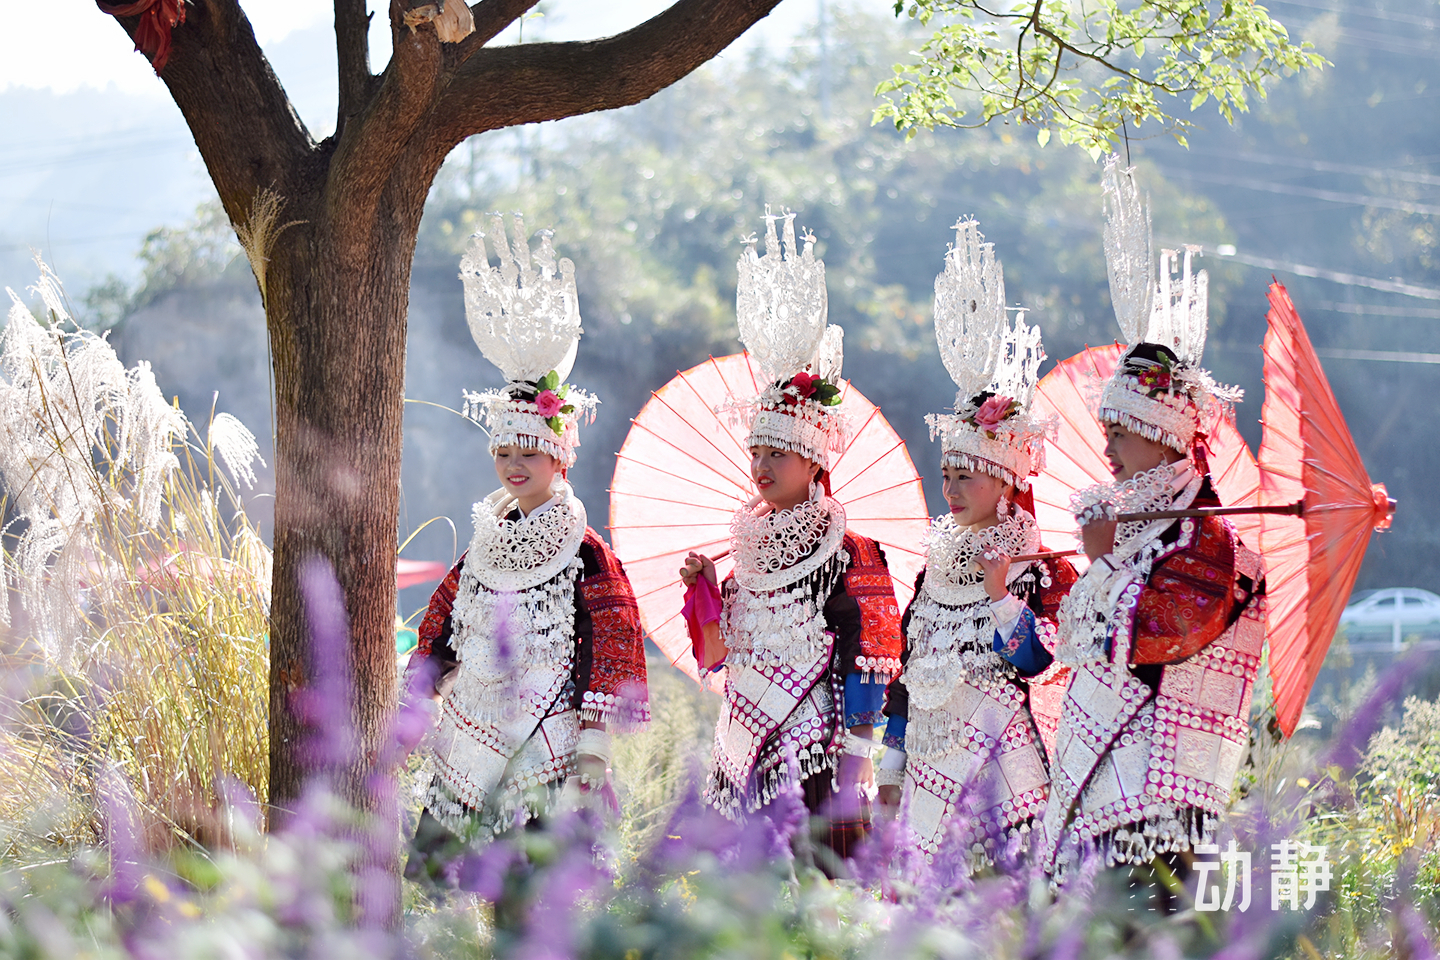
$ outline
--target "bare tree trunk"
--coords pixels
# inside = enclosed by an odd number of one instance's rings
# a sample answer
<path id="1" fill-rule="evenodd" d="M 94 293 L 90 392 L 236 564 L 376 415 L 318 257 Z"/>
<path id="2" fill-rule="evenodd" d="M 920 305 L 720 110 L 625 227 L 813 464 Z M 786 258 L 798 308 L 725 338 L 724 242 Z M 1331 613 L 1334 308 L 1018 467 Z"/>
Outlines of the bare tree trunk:
<path id="1" fill-rule="evenodd" d="M 395 567 L 402 440 L 406 330 L 412 255 L 419 217 L 418 204 L 403 217 L 385 209 L 358 256 L 341 257 L 328 224 L 304 224 L 293 228 L 272 256 L 267 279 L 267 311 L 274 349 L 277 424 L 276 453 L 275 563 L 271 619 L 271 797 L 278 810 L 298 795 L 306 769 L 315 763 L 305 755 L 303 721 L 294 710 L 294 694 L 315 673 L 309 641 L 316 625 L 309 623 L 299 580 L 311 558 L 322 558 L 332 567 L 344 593 L 353 677 L 353 702 L 344 706 L 355 731 L 358 748 L 350 768 L 336 778 L 348 800 L 362 808 L 372 805 L 363 788 L 366 770 L 372 770 L 395 706 L 396 674 L 393 634 L 396 599 Z"/>

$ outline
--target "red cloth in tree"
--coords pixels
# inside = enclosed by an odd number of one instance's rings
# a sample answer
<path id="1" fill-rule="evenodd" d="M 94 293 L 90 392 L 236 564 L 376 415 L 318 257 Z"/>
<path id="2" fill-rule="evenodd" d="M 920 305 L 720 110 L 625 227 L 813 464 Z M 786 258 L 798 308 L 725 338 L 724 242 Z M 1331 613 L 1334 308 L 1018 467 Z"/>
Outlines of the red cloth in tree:
<path id="1" fill-rule="evenodd" d="M 174 27 L 184 22 L 186 13 L 184 0 L 140 0 L 130 3 L 112 4 L 97 0 L 97 5 L 103 13 L 117 17 L 139 16 L 139 21 L 134 37 L 135 49 L 150 58 L 157 77 L 167 64 L 172 44 L 172 31 Z"/>

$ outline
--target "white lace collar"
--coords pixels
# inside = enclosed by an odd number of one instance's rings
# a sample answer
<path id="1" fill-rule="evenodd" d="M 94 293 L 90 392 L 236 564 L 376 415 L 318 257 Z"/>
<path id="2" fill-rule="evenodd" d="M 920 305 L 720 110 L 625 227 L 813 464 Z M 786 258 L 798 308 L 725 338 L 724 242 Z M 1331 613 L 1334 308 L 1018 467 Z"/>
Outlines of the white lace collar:
<path id="1" fill-rule="evenodd" d="M 988 597 L 985 592 L 983 571 L 975 559 L 982 551 L 993 547 L 1009 557 L 1037 553 L 1040 549 L 1040 531 L 1034 517 L 1017 506 L 1012 508 L 1012 514 L 993 526 L 977 531 L 957 525 L 950 514 L 933 520 L 927 535 L 927 555 L 924 591 L 938 602 L 952 606 L 970 605 Z M 1005 578 L 1011 584 L 1029 568 L 1029 563 L 1012 564 Z"/>
<path id="2" fill-rule="evenodd" d="M 1169 464 L 1161 464 L 1150 470 L 1141 472 L 1123 483 L 1108 485 L 1113 491 L 1113 501 L 1119 513 L 1135 513 L 1189 508 L 1204 481 L 1188 459 Z M 1119 561 L 1131 558 L 1175 523 L 1173 519 L 1160 520 L 1123 522 L 1117 526 L 1113 554 Z"/>
<path id="3" fill-rule="evenodd" d="M 831 497 L 823 496 L 817 499 L 808 499 L 790 509 L 778 511 L 762 508 L 753 502 L 737 511 L 731 525 L 732 547 L 736 560 L 735 577 L 740 586 L 755 592 L 781 590 L 804 579 L 828 562 L 841 550 L 846 529 L 844 508 Z"/>
<path id="4" fill-rule="evenodd" d="M 560 573 L 578 553 L 587 529 L 587 516 L 584 506 L 567 483 L 562 483 L 560 491 L 551 499 L 526 516 L 513 520 L 505 518 L 517 505 L 517 501 L 502 488 L 473 506 L 474 531 L 464 567 L 486 588 L 498 591 L 517 591 L 529 589 L 544 583 Z"/>

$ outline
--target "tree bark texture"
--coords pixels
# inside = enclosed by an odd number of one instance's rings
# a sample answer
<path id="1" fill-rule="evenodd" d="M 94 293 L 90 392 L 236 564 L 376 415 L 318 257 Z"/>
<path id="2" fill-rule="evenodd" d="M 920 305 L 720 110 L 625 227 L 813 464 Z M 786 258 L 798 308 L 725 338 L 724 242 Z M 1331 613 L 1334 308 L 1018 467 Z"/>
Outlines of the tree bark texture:
<path id="1" fill-rule="evenodd" d="M 364 41 L 367 17 L 362 0 L 335 0 L 339 103 L 336 134 L 317 144 L 294 112 L 236 0 L 191 0 L 162 77 L 189 126 L 236 233 L 271 235 L 270 242 L 247 245 L 261 288 L 271 340 L 276 396 L 276 503 L 270 645 L 271 805 L 280 816 L 300 792 L 304 777 L 306 732 L 294 695 L 312 679 L 315 665 L 300 576 L 317 557 L 330 566 L 344 592 L 354 678 L 352 701 L 345 710 L 355 727 L 357 755 L 337 779 L 344 795 L 369 807 L 365 782 L 384 746 L 397 698 L 393 627 L 408 295 L 413 254 L 426 195 L 447 153 L 467 137 L 493 129 L 630 105 L 649 97 L 714 57 L 780 0 L 679 0 L 663 13 L 621 35 L 591 42 L 487 46 L 537 0 L 485 0 L 472 6 L 476 31 L 460 43 L 442 44 L 425 17 L 437 0 L 391 0 L 390 13 L 394 54 L 382 75 L 371 76 Z M 278 232 L 261 230 L 265 195 L 279 197 Z M 136 20 L 120 21 L 133 34 Z"/>

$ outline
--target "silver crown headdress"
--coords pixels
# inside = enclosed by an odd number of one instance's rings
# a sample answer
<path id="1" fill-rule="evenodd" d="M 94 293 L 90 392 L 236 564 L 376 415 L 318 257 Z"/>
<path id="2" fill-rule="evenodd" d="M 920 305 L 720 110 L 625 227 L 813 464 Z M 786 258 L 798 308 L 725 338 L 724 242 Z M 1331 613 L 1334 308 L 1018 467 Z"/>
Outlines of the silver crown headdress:
<path id="1" fill-rule="evenodd" d="M 956 223 L 956 240 L 947 253 L 943 272 L 936 277 L 934 306 L 936 338 L 943 361 L 958 389 L 953 413 L 927 415 L 932 437 L 941 439 L 944 465 L 988 473 L 1027 491 L 1029 478 L 1044 468 L 1043 438 L 1050 424 L 1030 418 L 1030 409 L 1038 379 L 1038 368 L 1045 357 L 1038 328 L 1027 325 L 1021 309 L 1012 324 L 1007 315 L 1002 267 L 973 219 L 963 219 Z"/>
<path id="2" fill-rule="evenodd" d="M 1200 247 L 1188 244 L 1181 250 L 1162 250 L 1158 286 L 1153 268 L 1150 216 L 1136 184 L 1134 167 L 1121 170 L 1116 155 L 1106 161 L 1102 182 L 1105 207 L 1104 245 L 1112 300 L 1118 322 L 1129 348 L 1102 391 L 1098 414 L 1101 422 L 1116 424 L 1188 455 L 1197 433 L 1208 432 L 1210 425 L 1244 394 L 1239 389 L 1218 385 L 1200 365 L 1208 328 L 1208 273 L 1192 271 L 1192 257 L 1200 252 Z M 1155 347 L 1166 347 L 1174 361 L 1160 351 Z"/>
<path id="3" fill-rule="evenodd" d="M 551 231 L 540 231 L 540 247 L 532 258 L 522 215 L 513 214 L 513 243 L 507 242 L 502 215 L 491 213 L 488 232 L 475 233 L 460 264 L 468 326 L 483 355 L 499 369 L 507 381 L 506 388 L 479 393 L 465 392 L 464 415 L 475 420 L 483 416 L 492 456 L 501 445 L 540 449 L 569 466 L 574 464 L 580 417 L 592 417 L 598 399 L 564 382 L 573 365 L 582 331 L 572 262 L 567 258 L 555 259 Z M 500 265 L 491 266 L 485 244 L 488 238 Z"/>
<path id="4" fill-rule="evenodd" d="M 740 337 L 767 385 L 758 398 L 731 406 L 753 414 L 747 444 L 772 446 L 796 452 L 829 470 L 832 455 L 844 450 L 844 421 L 838 410 L 843 352 L 843 330 L 827 323 L 827 297 L 823 262 L 814 257 L 814 235 L 805 234 L 803 249 L 798 249 L 793 212 L 774 216 L 766 206 L 765 254 L 757 256 L 754 237 L 747 238 L 738 264 L 737 315 Z M 783 220 L 783 243 L 775 225 Z"/>

